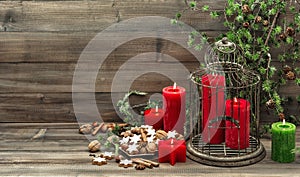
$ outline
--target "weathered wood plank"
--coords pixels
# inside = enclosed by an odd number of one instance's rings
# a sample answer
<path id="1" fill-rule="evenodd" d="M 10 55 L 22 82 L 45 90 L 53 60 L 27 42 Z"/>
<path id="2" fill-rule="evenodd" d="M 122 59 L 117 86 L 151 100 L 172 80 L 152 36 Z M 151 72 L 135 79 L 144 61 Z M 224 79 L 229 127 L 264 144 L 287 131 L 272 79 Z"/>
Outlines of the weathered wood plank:
<path id="1" fill-rule="evenodd" d="M 0 101 L 1 99 L 0 108 L 1 109 L 0 116 L 0 122 L 5 123 L 17 122 L 21 122 L 25 123 L 25 127 L 27 122 L 31 122 L 35 123 L 39 122 L 60 123 L 68 123 L 77 122 L 74 112 L 73 105 L 72 97 L 72 93 L 44 93 L 32 94 L 20 93 L 18 94 L 12 93 L 8 94 L 0 94 Z M 97 106 L 102 118 L 106 122 L 120 122 L 122 121 L 116 113 L 112 102 L 111 93 L 96 93 Z M 134 96 L 130 97 L 130 103 L 134 105 L 147 102 L 152 93 L 148 93 L 150 94 L 144 97 Z M 88 107 L 91 101 L 88 93 L 77 93 L 79 94 L 78 98 L 87 104 L 84 104 Z M 98 119 L 92 116 L 91 118 L 87 111 L 86 113 L 80 115 L 87 118 L 83 120 L 86 122 L 97 120 Z M 124 97 L 125 93 L 115 93 L 114 96 L 121 99 Z M 42 124 L 42 128 L 48 126 Z"/>
<path id="2" fill-rule="evenodd" d="M 186 8 L 183 0 L 153 0 L 149 1 L 139 0 L 130 0 L 120 1 L 103 0 L 99 1 L 24 1 L 20 2 L 16 1 L 2 1 L 0 7 L 0 21 L 2 21 L 2 31 L 82 31 L 100 31 L 111 24 L 119 21 L 142 16 L 160 16 L 172 18 L 180 10 Z M 188 14 L 182 19 L 187 23 L 200 29 L 208 29 L 219 30 L 225 28 L 220 24 L 209 18 L 209 14 L 204 14 L 198 11 L 196 17 L 202 19 L 194 21 L 195 17 L 189 18 Z M 217 10 L 221 10 L 224 6 L 224 0 L 219 0 L 214 2 L 212 7 Z M 203 4 L 213 4 L 209 1 L 204 1 Z"/>

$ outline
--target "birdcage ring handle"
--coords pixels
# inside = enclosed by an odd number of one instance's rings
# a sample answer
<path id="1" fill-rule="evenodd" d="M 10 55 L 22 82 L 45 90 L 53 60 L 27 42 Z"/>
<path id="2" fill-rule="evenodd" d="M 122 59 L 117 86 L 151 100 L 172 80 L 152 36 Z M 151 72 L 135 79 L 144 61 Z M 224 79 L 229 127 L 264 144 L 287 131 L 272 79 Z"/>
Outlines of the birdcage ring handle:
<path id="1" fill-rule="evenodd" d="M 236 49 L 236 44 L 232 42 L 229 41 L 227 37 L 225 37 L 220 40 L 216 42 L 215 41 L 215 45 L 220 52 L 227 53 L 231 53 L 235 51 Z"/>

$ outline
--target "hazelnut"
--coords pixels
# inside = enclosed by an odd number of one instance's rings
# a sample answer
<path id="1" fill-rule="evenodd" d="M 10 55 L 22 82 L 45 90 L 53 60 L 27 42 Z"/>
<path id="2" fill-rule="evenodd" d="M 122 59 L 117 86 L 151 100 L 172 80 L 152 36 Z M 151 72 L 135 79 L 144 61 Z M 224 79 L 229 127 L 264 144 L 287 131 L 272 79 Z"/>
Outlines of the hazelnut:
<path id="1" fill-rule="evenodd" d="M 264 26 L 268 26 L 269 25 L 269 21 L 268 20 L 264 20 L 263 23 Z"/>
<path id="2" fill-rule="evenodd" d="M 95 122 L 92 123 L 92 126 L 95 127 L 99 126 L 99 123 L 95 121 Z"/>
<path id="3" fill-rule="evenodd" d="M 88 124 L 83 124 L 85 125 L 80 126 L 79 131 L 79 133 L 83 134 L 87 134 L 91 133 L 93 128 L 92 125 Z"/>
<path id="4" fill-rule="evenodd" d="M 289 36 L 293 36 L 295 34 L 295 30 L 291 27 L 287 27 L 286 32 L 287 35 Z"/>
<path id="5" fill-rule="evenodd" d="M 120 147 L 125 151 L 128 149 L 129 145 L 127 144 L 121 144 Z"/>
<path id="6" fill-rule="evenodd" d="M 116 156 L 115 157 L 115 162 L 118 163 L 123 159 L 123 156 L 122 155 L 118 155 Z"/>
<path id="7" fill-rule="evenodd" d="M 95 141 L 90 142 L 88 146 L 89 151 L 92 152 L 96 152 L 100 150 L 101 145 L 99 141 L 97 140 L 93 140 Z"/>

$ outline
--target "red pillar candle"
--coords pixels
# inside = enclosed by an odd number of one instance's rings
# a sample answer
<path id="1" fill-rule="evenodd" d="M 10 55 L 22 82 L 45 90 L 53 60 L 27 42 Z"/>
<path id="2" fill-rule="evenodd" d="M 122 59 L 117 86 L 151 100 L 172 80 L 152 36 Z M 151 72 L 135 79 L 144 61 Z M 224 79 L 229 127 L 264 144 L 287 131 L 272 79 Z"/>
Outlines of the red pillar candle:
<path id="1" fill-rule="evenodd" d="M 186 162 L 186 145 L 184 140 L 181 140 L 169 139 L 167 140 L 162 140 L 158 142 L 158 150 L 159 162 L 161 163 L 165 163 L 169 162 L 173 167 L 176 163 L 177 162 Z"/>
<path id="2" fill-rule="evenodd" d="M 152 127 L 156 130 L 161 130 L 159 129 L 163 130 L 163 119 L 164 113 L 163 109 L 159 109 L 156 107 L 157 108 L 153 108 L 145 110 L 144 117 L 144 121 L 145 125 L 147 125 L 154 126 Z"/>
<path id="3" fill-rule="evenodd" d="M 225 133 L 226 141 L 225 139 L 226 146 L 230 147 L 232 149 L 244 149 L 249 147 L 250 127 L 250 102 L 244 99 L 238 98 L 233 98 L 235 99 L 226 100 L 226 116 L 230 117 L 238 121 L 239 123 L 240 128 L 237 127 L 236 124 L 231 121 L 226 120 L 226 129 Z"/>
<path id="4" fill-rule="evenodd" d="M 209 74 L 202 76 L 202 132 L 202 140 L 207 143 L 214 144 L 219 144 L 225 141 L 225 122 L 221 120 L 216 122 L 209 125 L 209 121 L 221 116 L 223 116 L 225 107 L 225 96 L 224 92 L 225 82 L 225 77 L 221 75 L 214 75 Z"/>
<path id="5" fill-rule="evenodd" d="M 171 86 L 163 88 L 163 97 L 164 97 L 163 101 L 163 105 L 165 113 L 163 118 L 164 126 L 163 124 L 164 129 L 166 132 L 174 130 L 183 135 L 184 133 L 184 127 L 186 116 L 186 109 L 185 111 L 186 106 L 185 104 L 186 92 L 184 88 L 182 87 L 176 86 L 176 84 L 173 85 L 175 86 Z"/>

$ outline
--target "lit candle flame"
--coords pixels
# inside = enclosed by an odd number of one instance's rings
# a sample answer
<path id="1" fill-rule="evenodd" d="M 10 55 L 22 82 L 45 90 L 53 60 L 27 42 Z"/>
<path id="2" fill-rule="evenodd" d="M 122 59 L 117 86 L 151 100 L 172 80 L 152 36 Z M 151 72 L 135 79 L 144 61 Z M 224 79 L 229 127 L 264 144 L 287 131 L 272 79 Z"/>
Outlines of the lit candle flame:
<path id="1" fill-rule="evenodd" d="M 155 110 L 156 114 L 158 111 L 158 106 L 156 105 Z"/>
<path id="2" fill-rule="evenodd" d="M 283 125 L 285 125 L 285 119 L 283 119 Z"/>
<path id="3" fill-rule="evenodd" d="M 238 100 L 235 96 L 233 99 L 235 100 L 233 100 L 236 104 L 238 101 Z"/>
<path id="4" fill-rule="evenodd" d="M 176 82 L 174 82 L 173 88 L 175 91 L 176 87 Z"/>

